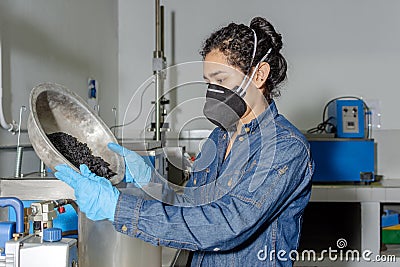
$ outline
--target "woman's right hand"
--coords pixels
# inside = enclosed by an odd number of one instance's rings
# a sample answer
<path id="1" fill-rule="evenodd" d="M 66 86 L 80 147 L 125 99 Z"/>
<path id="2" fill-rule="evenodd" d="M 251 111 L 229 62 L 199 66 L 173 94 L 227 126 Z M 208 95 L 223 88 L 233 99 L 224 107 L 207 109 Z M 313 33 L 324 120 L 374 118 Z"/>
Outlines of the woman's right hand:
<path id="1" fill-rule="evenodd" d="M 150 182 L 151 176 L 151 168 L 144 160 L 140 155 L 133 151 L 131 151 L 120 145 L 115 143 L 109 143 L 108 148 L 112 151 L 124 157 L 126 167 L 125 174 L 125 179 L 127 183 L 134 183 L 137 187 L 141 187 L 146 185 Z"/>

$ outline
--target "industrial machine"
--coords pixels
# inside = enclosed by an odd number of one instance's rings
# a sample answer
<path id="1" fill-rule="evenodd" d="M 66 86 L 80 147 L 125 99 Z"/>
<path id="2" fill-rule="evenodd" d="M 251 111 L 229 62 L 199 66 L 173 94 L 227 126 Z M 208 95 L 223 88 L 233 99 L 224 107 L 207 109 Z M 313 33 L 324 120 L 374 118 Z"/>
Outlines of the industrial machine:
<path id="1" fill-rule="evenodd" d="M 29 234 L 28 224 L 24 224 L 24 209 L 22 201 L 14 197 L 0 198 L 0 207 L 12 207 L 16 212 L 16 222 L 0 222 L 0 248 L 1 252 L 0 261 L 0 266 L 15 267 L 78 267 L 78 257 L 77 240 L 72 238 L 63 238 L 61 228 L 52 228 L 52 224 L 57 215 L 55 209 L 63 210 L 62 207 L 67 204 L 73 204 L 71 200 L 48 201 L 32 203 L 31 207 L 27 209 L 27 216 L 29 220 L 33 225 L 33 233 Z"/>
<path id="2" fill-rule="evenodd" d="M 336 138 L 362 138 L 366 137 L 365 129 L 366 131 L 365 123 L 367 114 L 364 110 L 364 101 L 357 99 L 339 99 L 332 102 L 328 107 L 328 117 L 336 129 Z"/>
<path id="3" fill-rule="evenodd" d="M 362 99 L 355 97 L 340 97 L 330 101 L 325 105 L 323 113 L 323 122 L 316 127 L 308 131 L 307 137 L 309 141 L 312 155 L 315 162 L 315 169 L 313 177 L 313 182 L 326 183 L 352 182 L 361 183 L 369 183 L 375 181 L 376 165 L 376 143 L 370 138 L 371 134 L 370 110 L 366 104 Z M 326 120 L 326 113 L 329 115 Z"/>

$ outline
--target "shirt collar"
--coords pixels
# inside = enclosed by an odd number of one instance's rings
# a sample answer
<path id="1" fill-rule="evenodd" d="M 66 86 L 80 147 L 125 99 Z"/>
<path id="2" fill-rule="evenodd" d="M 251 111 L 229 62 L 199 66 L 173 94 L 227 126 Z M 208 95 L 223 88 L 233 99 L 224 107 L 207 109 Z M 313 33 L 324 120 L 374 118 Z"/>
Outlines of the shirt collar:
<path id="1" fill-rule="evenodd" d="M 275 119 L 278 114 L 278 111 L 276 105 L 274 101 L 271 101 L 271 102 L 268 106 L 259 116 L 248 123 L 243 125 L 241 131 L 241 133 L 246 133 L 253 132 L 258 127 L 263 128 L 267 126 L 271 121 Z"/>
<path id="2" fill-rule="evenodd" d="M 278 114 L 278 111 L 275 102 L 272 100 L 266 108 L 259 116 L 248 123 L 242 126 L 240 135 L 253 132 L 259 127 L 264 128 L 269 125 L 270 122 L 275 119 Z M 229 132 L 229 134 L 227 131 L 217 127 L 219 131 L 219 138 L 227 139 L 227 137 L 231 135 L 233 132 Z"/>

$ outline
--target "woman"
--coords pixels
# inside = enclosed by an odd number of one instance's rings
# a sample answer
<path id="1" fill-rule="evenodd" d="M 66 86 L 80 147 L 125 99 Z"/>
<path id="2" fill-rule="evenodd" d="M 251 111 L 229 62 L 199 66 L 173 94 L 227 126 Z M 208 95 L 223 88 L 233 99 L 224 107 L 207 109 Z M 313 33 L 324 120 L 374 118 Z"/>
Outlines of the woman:
<path id="1" fill-rule="evenodd" d="M 193 167 L 193 172 L 183 195 L 175 196 L 174 205 L 155 200 L 145 200 L 139 197 L 121 193 L 106 180 L 91 173 L 85 165 L 81 165 L 81 175 L 64 165 L 57 166 L 56 177 L 64 181 L 74 188 L 76 197 L 81 210 L 92 220 L 108 219 L 113 222 L 117 231 L 144 240 L 153 244 L 194 251 L 191 266 L 292 266 L 298 246 L 303 213 L 310 196 L 313 166 L 308 143 L 299 131 L 282 116 L 278 114 L 273 97 L 280 95 L 277 87 L 286 77 L 286 62 L 280 52 L 282 45 L 281 37 L 267 20 L 257 17 L 252 20 L 249 26 L 232 23 L 213 33 L 205 42 L 201 53 L 204 60 L 203 76 L 208 85 L 204 114 L 209 120 L 218 126 L 210 135 Z M 109 144 L 110 149 L 126 158 L 126 180 L 144 188 L 149 181 L 156 181 L 156 174 L 138 155 L 116 144 Z"/>

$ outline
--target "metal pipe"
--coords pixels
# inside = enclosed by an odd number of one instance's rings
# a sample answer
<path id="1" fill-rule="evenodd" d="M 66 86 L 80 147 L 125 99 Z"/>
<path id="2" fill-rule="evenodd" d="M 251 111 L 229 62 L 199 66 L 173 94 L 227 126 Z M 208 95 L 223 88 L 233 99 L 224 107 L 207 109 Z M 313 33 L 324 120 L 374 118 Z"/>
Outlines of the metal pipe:
<path id="1" fill-rule="evenodd" d="M 0 39 L 0 125 L 2 128 L 14 133 L 15 133 L 17 124 L 16 126 L 15 122 L 9 123 L 5 120 L 2 101 L 3 91 L 2 69 L 2 53 L 1 36 Z"/>
<path id="2" fill-rule="evenodd" d="M 26 108 L 25 106 L 21 106 L 20 108 L 19 117 L 18 132 L 17 143 L 17 147 L 21 146 L 20 145 L 20 140 L 21 130 L 22 118 L 22 114 L 25 110 L 26 112 Z"/>
<path id="3" fill-rule="evenodd" d="M 21 106 L 19 114 L 18 134 L 17 141 L 16 163 L 15 172 L 15 177 L 17 178 L 21 178 L 22 176 L 21 172 L 22 166 L 23 147 L 20 146 L 21 125 L 22 123 L 22 114 L 26 109 L 26 107 L 25 106 Z"/>
<path id="4" fill-rule="evenodd" d="M 161 17 L 160 16 L 160 0 L 155 0 L 155 51 L 157 52 L 161 50 L 160 40 L 159 36 L 160 37 L 161 26 L 160 21 Z"/>
<path id="5" fill-rule="evenodd" d="M 156 122 L 155 127 L 155 139 L 156 141 L 160 141 L 161 139 L 161 130 L 160 132 L 161 124 L 161 117 L 160 102 L 160 98 L 161 92 L 160 94 L 161 85 L 162 81 L 161 80 L 160 73 L 156 73 L 155 82 L 156 91 L 155 96 L 156 99 L 155 104 L 155 118 Z"/>
<path id="6" fill-rule="evenodd" d="M 160 4 L 160 0 L 155 0 L 155 50 L 153 56 L 154 56 L 153 61 L 153 70 L 155 77 L 155 138 L 156 142 L 161 140 L 161 98 L 163 87 L 163 82 L 162 71 L 164 63 L 163 46 L 162 41 L 163 43 L 162 33 L 163 29 L 162 28 L 163 23 L 162 22 L 163 17 L 162 15 L 162 11 Z"/>
<path id="7" fill-rule="evenodd" d="M 160 25 L 160 34 L 159 32 L 160 38 L 160 51 L 162 51 L 162 54 L 164 54 L 164 7 L 162 4 L 160 7 Z M 165 55 L 161 55 L 163 56 Z"/>
<path id="8" fill-rule="evenodd" d="M 368 110 L 365 112 L 366 116 L 367 125 L 366 129 L 367 127 L 367 131 L 366 138 L 368 139 L 372 138 L 372 112 L 369 110 Z"/>
<path id="9" fill-rule="evenodd" d="M 118 108 L 114 107 L 113 106 L 112 111 L 114 115 L 114 126 L 117 126 L 117 109 Z M 118 127 L 113 127 L 113 133 L 115 137 L 116 135 L 116 128 Z"/>

